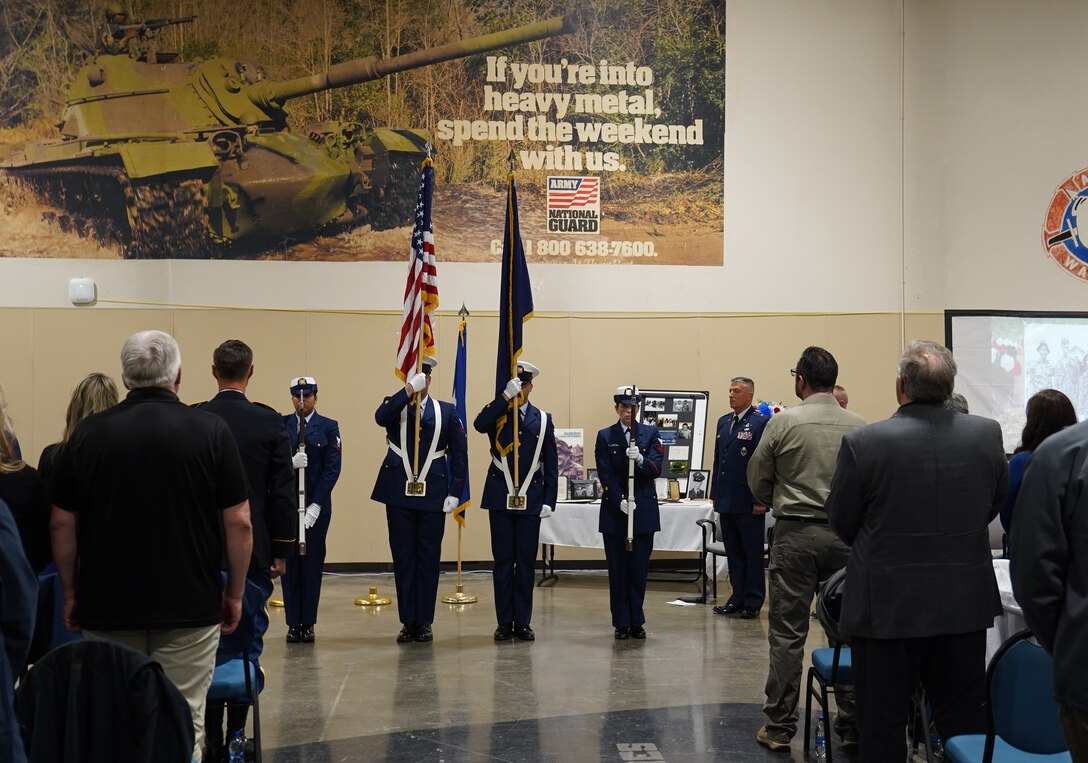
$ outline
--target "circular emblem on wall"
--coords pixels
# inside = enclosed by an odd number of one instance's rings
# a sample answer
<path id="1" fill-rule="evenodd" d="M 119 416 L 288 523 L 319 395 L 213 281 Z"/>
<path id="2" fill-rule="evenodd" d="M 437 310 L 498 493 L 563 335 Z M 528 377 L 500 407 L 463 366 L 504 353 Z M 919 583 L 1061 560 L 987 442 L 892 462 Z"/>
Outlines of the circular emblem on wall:
<path id="1" fill-rule="evenodd" d="M 1067 273 L 1088 283 L 1088 169 L 1083 169 L 1067 177 L 1057 188 L 1048 207 L 1042 231 L 1042 241 L 1048 256 Z"/>

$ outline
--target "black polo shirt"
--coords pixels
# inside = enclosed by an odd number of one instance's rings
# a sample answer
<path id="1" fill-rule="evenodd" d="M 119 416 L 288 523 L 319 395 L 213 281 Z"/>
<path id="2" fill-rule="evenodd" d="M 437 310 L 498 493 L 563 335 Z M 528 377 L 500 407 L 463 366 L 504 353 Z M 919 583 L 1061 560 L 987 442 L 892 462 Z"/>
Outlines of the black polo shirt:
<path id="1" fill-rule="evenodd" d="M 81 422 L 57 460 L 51 495 L 54 505 L 78 515 L 76 592 L 80 624 L 92 630 L 113 630 L 190 628 L 212 625 L 221 620 L 220 562 L 223 554 L 221 511 L 241 503 L 249 495 L 246 478 L 236 444 L 226 424 L 216 415 L 187 407 L 167 389 L 149 388 L 132 390 L 121 404 Z"/>

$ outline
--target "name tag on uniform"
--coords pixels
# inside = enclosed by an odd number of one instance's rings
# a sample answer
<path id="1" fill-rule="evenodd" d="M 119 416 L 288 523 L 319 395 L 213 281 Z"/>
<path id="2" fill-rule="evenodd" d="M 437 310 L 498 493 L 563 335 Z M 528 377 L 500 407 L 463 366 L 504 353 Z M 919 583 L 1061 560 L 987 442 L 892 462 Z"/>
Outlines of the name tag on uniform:
<path id="1" fill-rule="evenodd" d="M 405 495 L 409 497 L 424 497 L 426 493 L 426 482 L 421 482 L 417 480 L 407 480 L 405 486 Z"/>
<path id="2" fill-rule="evenodd" d="M 752 440 L 753 436 L 752 432 L 747 430 L 743 430 L 737 434 L 737 440 Z"/>
<path id="3" fill-rule="evenodd" d="M 525 496 L 516 494 L 508 494 L 507 499 L 507 509 L 512 510 L 526 510 L 526 501 Z"/>

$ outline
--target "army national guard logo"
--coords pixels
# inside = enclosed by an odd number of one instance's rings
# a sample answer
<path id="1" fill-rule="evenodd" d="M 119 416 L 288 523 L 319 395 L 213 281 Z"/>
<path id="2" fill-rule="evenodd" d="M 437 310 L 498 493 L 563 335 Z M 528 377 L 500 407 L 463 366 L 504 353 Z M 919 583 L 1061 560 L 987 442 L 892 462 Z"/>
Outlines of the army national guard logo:
<path id="1" fill-rule="evenodd" d="M 600 186 L 598 177 L 559 177 L 549 176 L 548 180 L 547 193 L 547 228 L 549 232 L 562 234 L 597 233 L 600 228 Z"/>
<path id="2" fill-rule="evenodd" d="M 1043 245 L 1050 258 L 1069 274 L 1088 283 L 1088 169 L 1082 169 L 1065 179 L 1056 190 L 1047 211 L 1042 233 Z"/>

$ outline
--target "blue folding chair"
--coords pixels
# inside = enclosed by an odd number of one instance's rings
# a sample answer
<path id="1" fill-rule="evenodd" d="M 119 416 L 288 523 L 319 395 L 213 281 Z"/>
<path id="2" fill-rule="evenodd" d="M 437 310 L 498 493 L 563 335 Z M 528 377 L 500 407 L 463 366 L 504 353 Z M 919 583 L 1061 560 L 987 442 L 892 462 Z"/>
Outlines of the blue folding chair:
<path id="1" fill-rule="evenodd" d="M 250 650 L 255 634 L 256 613 L 266 606 L 265 592 L 257 585 L 247 579 L 243 603 L 243 612 L 239 625 L 233 633 L 221 637 L 216 657 L 216 665 L 207 697 L 208 706 L 219 704 L 225 708 L 247 706 L 252 708 L 254 754 L 256 763 L 262 763 L 259 705 L 259 694 L 263 686 L 263 676 Z"/>
<path id="2" fill-rule="evenodd" d="M 1030 639 L 1032 631 L 1024 630 L 1010 637 L 997 651 L 987 671 L 987 734 L 961 735 L 947 740 L 945 744 L 946 758 L 953 763 L 1000 763 L 1014 761 L 1018 763 L 1060 763 L 1072 760 L 1059 722 L 1057 706 L 1053 694 L 1052 660 L 1042 647 Z"/>

